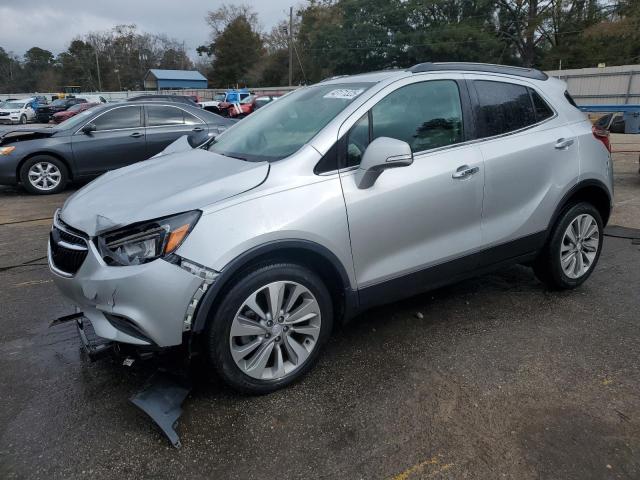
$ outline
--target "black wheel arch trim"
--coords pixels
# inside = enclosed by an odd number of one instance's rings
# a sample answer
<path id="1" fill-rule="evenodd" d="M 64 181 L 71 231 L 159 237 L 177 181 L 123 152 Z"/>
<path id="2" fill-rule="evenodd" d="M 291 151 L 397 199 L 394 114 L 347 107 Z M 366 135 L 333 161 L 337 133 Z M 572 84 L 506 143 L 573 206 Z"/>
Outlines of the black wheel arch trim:
<path id="1" fill-rule="evenodd" d="M 590 187 L 598 187 L 606 196 L 608 199 L 609 207 L 610 211 L 612 207 L 612 197 L 607 187 L 602 181 L 594 179 L 587 179 L 579 182 L 566 192 L 557 206 L 549 222 L 547 229 L 549 235 L 558 218 L 569 202 L 569 200 L 581 190 Z M 608 219 L 603 219 L 603 223 L 605 223 Z"/>
<path id="2" fill-rule="evenodd" d="M 46 151 L 35 151 L 27 154 L 22 158 L 18 162 L 16 169 L 16 179 L 19 183 L 20 179 L 20 172 L 25 162 L 34 157 L 39 155 L 48 156 L 52 157 L 62 162 L 66 166 L 68 175 L 69 175 L 69 180 L 73 180 L 74 176 L 72 168 L 71 163 L 66 157 L 58 152 Z"/>
<path id="3" fill-rule="evenodd" d="M 344 292 L 345 310 L 344 315 L 347 319 L 358 307 L 358 299 L 357 290 L 353 290 L 345 267 L 335 254 L 325 247 L 313 241 L 298 239 L 282 239 L 265 243 L 252 248 L 234 258 L 223 268 L 213 284 L 208 288 L 195 313 L 192 328 L 193 333 L 200 333 L 205 329 L 210 310 L 221 291 L 235 275 L 254 260 L 267 254 L 271 254 L 290 249 L 307 250 L 320 255 L 332 265 L 340 277 L 342 283 L 341 287 Z"/>

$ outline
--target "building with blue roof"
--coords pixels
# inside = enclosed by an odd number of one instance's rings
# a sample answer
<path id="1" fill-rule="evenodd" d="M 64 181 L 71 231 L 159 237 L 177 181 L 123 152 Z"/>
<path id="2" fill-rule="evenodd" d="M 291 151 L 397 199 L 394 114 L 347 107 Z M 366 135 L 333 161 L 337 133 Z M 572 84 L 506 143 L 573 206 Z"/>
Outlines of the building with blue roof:
<path id="1" fill-rule="evenodd" d="M 148 90 L 175 89 L 202 89 L 207 88 L 208 84 L 207 79 L 200 72 L 193 70 L 175 70 L 151 69 L 144 75 L 144 88 Z"/>

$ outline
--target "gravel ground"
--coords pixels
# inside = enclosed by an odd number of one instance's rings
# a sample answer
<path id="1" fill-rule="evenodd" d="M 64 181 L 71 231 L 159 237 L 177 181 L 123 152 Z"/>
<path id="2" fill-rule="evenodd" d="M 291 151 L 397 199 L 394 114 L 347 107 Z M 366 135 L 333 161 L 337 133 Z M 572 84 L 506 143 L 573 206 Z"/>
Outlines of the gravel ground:
<path id="1" fill-rule="evenodd" d="M 299 384 L 264 397 L 239 396 L 216 381 L 197 381 L 178 426 L 184 447 L 174 450 L 147 419 L 126 401 L 146 381 L 151 366 L 124 367 L 109 361 L 90 363 L 80 354 L 75 332 L 69 325 L 48 329 L 50 319 L 72 312 L 72 305 L 56 291 L 43 259 L 51 214 L 70 192 L 50 197 L 31 197 L 18 188 L 0 188 L 0 436 L 0 478 L 209 478 L 389 478 L 640 479 L 640 267 L 640 247 L 626 239 L 606 238 L 599 265 L 590 280 L 575 292 L 547 292 L 527 268 L 518 266 L 370 311 L 335 333 L 317 367 Z M 616 204 L 611 223 L 640 228 L 640 181 L 636 154 L 616 154 Z"/>

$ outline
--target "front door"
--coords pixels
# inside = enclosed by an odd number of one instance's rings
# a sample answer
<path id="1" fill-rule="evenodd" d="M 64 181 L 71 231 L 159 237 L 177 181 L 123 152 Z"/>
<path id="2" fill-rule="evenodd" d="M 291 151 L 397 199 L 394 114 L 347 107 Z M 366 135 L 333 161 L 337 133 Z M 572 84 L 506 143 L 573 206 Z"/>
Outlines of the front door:
<path id="1" fill-rule="evenodd" d="M 143 160 L 147 158 L 145 132 L 142 121 L 142 107 L 135 105 L 129 106 L 119 106 L 100 114 L 88 122 L 95 124 L 95 131 L 85 133 L 79 130 L 72 136 L 72 149 L 78 175 L 93 175 L 128 165 Z"/>
<path id="2" fill-rule="evenodd" d="M 346 150 L 346 169 L 340 173 L 348 217 L 354 263 L 362 303 L 368 305 L 390 300 L 389 296 L 396 297 L 409 296 L 436 284 L 444 283 L 466 270 L 473 269 L 476 263 L 472 255 L 482 243 L 481 225 L 484 176 L 483 162 L 476 146 L 466 142 L 459 83 L 451 80 L 434 80 L 414 83 L 399 88 L 380 101 L 352 127 L 343 143 Z M 414 163 L 407 167 L 385 170 L 370 188 L 360 189 L 356 186 L 353 167 L 357 166 L 369 141 L 382 136 L 394 138 L 408 142 L 414 154 Z"/>
<path id="3" fill-rule="evenodd" d="M 145 107 L 147 118 L 147 155 L 150 157 L 162 151 L 171 143 L 182 136 L 196 134 L 202 135 L 204 140 L 208 130 L 207 126 L 202 120 L 188 112 L 176 106 L 164 105 L 146 105 Z"/>

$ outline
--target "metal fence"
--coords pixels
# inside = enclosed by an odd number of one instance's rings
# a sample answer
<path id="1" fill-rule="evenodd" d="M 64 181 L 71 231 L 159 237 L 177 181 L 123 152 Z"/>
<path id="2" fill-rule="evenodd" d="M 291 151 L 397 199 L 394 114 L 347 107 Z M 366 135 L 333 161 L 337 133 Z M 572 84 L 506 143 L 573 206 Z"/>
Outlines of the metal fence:
<path id="1" fill-rule="evenodd" d="M 110 102 L 122 101 L 134 96 L 149 94 L 158 94 L 197 95 L 201 101 L 213 99 L 216 94 L 222 94 L 229 89 L 171 89 L 173 90 L 145 91 L 125 91 L 103 92 L 87 92 L 72 94 L 76 96 L 89 95 L 100 95 Z M 297 87 L 282 86 L 284 87 L 266 87 L 250 88 L 249 90 L 257 94 L 283 94 L 296 89 Z M 28 98 L 35 95 L 42 95 L 50 99 L 61 92 L 32 92 L 30 93 L 8 94 L 0 94 L 0 101 L 6 100 L 10 98 Z"/>
<path id="2" fill-rule="evenodd" d="M 624 104 L 640 104 L 640 65 L 625 65 L 619 66 L 565 70 L 547 71 L 546 73 L 567 82 L 569 92 L 579 105 Z"/>

